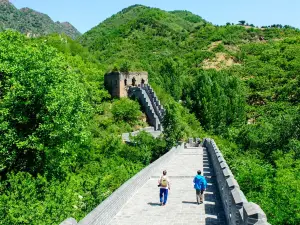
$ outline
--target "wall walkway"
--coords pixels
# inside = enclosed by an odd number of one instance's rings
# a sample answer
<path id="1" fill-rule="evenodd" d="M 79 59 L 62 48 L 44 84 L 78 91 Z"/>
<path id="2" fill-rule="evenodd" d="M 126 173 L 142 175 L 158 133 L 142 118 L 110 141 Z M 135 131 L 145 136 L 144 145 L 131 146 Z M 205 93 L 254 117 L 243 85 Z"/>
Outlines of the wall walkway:
<path id="1" fill-rule="evenodd" d="M 196 148 L 180 148 L 173 156 L 169 162 L 157 168 L 152 174 L 150 179 L 144 184 L 140 184 L 140 188 L 124 206 L 116 216 L 112 220 L 109 224 L 112 225 L 147 224 L 162 225 L 191 224 L 220 224 L 225 225 L 225 216 L 219 196 L 214 178 L 211 177 L 213 173 L 210 162 L 207 156 L 207 152 L 201 147 Z M 198 169 L 204 170 L 208 178 L 208 188 L 205 194 L 205 203 L 200 205 L 196 204 L 195 190 L 193 188 L 193 179 Z M 168 175 L 171 181 L 171 189 L 169 193 L 169 199 L 166 206 L 160 206 L 158 197 L 159 189 L 157 186 L 158 180 L 165 168 L 168 172 Z"/>
<path id="2" fill-rule="evenodd" d="M 162 122 L 165 111 L 163 107 L 157 97 L 154 91 L 151 87 L 151 86 L 146 84 L 143 86 L 138 86 L 130 87 L 128 91 L 128 96 L 131 97 L 135 97 L 139 101 L 143 108 L 147 116 L 149 124 L 154 127 L 155 131 L 159 130 L 161 131 L 163 130 L 162 126 Z"/>
<path id="3" fill-rule="evenodd" d="M 218 192 L 210 161 L 205 150 L 201 147 L 184 148 L 184 144 L 177 147 L 171 150 L 165 155 L 146 168 L 126 183 L 104 202 L 100 205 L 84 219 L 77 224 L 81 225 L 116 224 L 122 225 L 136 224 L 140 225 L 147 224 L 164 224 L 168 225 L 183 224 L 216 224 L 225 225 L 226 221 L 220 198 Z M 198 169 L 202 170 L 207 178 L 208 184 L 208 188 L 204 196 L 204 204 L 198 205 L 196 203 L 195 192 L 193 188 L 193 179 Z M 157 186 L 158 179 L 164 169 L 168 170 L 168 175 L 171 181 L 171 189 L 167 205 L 163 207 L 159 205 L 159 189 Z M 111 208 L 122 205 L 118 209 L 111 213 Z M 121 195 L 126 201 L 118 201 Z M 73 219 L 68 225 L 76 224 Z M 131 183 L 135 189 L 131 189 Z M 126 188 L 129 192 L 123 192 Z M 66 225 L 69 223 L 61 223 Z"/>
<path id="4" fill-rule="evenodd" d="M 136 136 L 140 131 L 144 131 L 147 132 L 155 138 L 159 137 L 162 133 L 163 129 L 162 123 L 164 114 L 165 114 L 165 110 L 158 99 L 154 91 L 151 87 L 150 85 L 146 84 L 145 85 L 136 87 L 131 87 L 128 92 L 128 96 L 131 97 L 135 97 L 139 101 L 143 108 L 147 116 L 149 124 L 153 127 L 148 127 L 129 133 L 123 133 L 122 136 L 122 140 L 125 142 L 130 143 L 130 136 Z"/>
<path id="5" fill-rule="evenodd" d="M 123 133 L 122 136 L 122 140 L 125 142 L 129 142 L 127 143 L 131 142 L 130 139 L 130 134 L 131 136 L 135 136 L 137 135 L 142 131 L 144 131 L 150 134 L 155 138 L 158 138 L 162 133 L 162 131 L 158 130 L 156 130 L 155 132 L 154 127 L 145 127 L 147 128 L 142 128 L 139 130 L 129 133 Z"/>
<path id="6" fill-rule="evenodd" d="M 185 224 L 194 225 L 200 224 L 205 225 L 250 225 L 254 224 L 261 225 L 269 225 L 266 216 L 260 207 L 254 203 L 248 202 L 233 175 L 222 154 L 215 143 L 213 139 L 206 139 L 200 144 L 198 138 L 194 143 L 193 139 L 189 139 L 189 142 L 173 148 L 163 156 L 151 164 L 125 183 L 108 198 L 97 207 L 82 220 L 78 224 L 74 219 L 70 218 L 60 224 L 63 225 L 129 225 L 133 224 L 142 225 L 181 225 Z M 207 190 L 204 195 L 204 203 L 199 205 L 196 202 L 195 190 L 193 188 L 193 179 L 198 169 L 201 169 L 208 182 Z M 159 206 L 159 195 L 158 180 L 165 168 L 168 171 L 168 175 L 171 181 L 171 190 L 169 194 L 169 198 L 166 206 Z"/>

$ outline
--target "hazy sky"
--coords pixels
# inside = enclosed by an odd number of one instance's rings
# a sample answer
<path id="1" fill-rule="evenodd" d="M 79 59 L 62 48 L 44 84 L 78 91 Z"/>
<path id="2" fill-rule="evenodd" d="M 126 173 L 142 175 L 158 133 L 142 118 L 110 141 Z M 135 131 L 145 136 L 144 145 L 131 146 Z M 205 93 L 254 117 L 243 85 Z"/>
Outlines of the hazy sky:
<path id="1" fill-rule="evenodd" d="M 244 20 L 257 26 L 276 24 L 290 25 L 295 27 L 300 28 L 300 0 L 287 0 L 283 1 L 277 0 L 250 0 L 248 1 L 238 0 L 177 0 L 93 0 L 10 0 L 17 8 L 28 7 L 41 12 L 48 14 L 53 20 L 62 22 L 67 21 L 74 25 L 80 32 L 84 33 L 110 16 L 131 5 L 138 4 L 154 7 L 169 11 L 178 9 L 190 11 L 215 24 L 226 24 L 226 22 L 236 23 L 240 20 Z"/>

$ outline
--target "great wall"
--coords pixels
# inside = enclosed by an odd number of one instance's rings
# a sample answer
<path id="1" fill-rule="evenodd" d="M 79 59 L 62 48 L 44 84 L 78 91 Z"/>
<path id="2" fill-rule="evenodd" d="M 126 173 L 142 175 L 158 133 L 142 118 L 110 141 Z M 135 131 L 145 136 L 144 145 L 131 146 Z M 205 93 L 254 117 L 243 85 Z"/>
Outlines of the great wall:
<path id="1" fill-rule="evenodd" d="M 190 224 L 223 225 L 268 225 L 267 219 L 265 214 L 259 205 L 248 201 L 240 188 L 220 150 L 213 139 L 205 138 L 201 141 L 201 138 L 190 138 L 187 143 L 181 143 L 171 149 L 164 155 L 152 163 L 126 182 L 84 218 L 78 222 L 72 218 L 68 218 L 59 225 L 107 225 L 152 224 L 163 225 Z M 149 84 L 142 82 L 125 89 L 128 93 L 128 97 L 134 97 L 140 102 L 148 118 L 149 123 L 152 127 L 141 129 L 151 134 L 155 137 L 159 136 L 163 130 L 162 123 L 163 116 L 165 112 L 155 93 Z M 163 208 L 159 204 L 157 181 L 163 170 L 168 170 L 168 175 L 171 181 L 171 188 L 167 205 Z M 193 178 L 199 168 L 208 181 L 208 188 L 204 193 L 204 203 L 200 205 L 196 204 L 196 199 L 195 192 L 193 188 Z M 139 131 L 123 134 L 122 137 L 125 142 L 130 142 L 130 136 L 135 136 Z M 123 79 L 119 79 L 118 82 L 123 82 L 125 75 Z M 146 77 L 139 79 L 145 81 Z"/>

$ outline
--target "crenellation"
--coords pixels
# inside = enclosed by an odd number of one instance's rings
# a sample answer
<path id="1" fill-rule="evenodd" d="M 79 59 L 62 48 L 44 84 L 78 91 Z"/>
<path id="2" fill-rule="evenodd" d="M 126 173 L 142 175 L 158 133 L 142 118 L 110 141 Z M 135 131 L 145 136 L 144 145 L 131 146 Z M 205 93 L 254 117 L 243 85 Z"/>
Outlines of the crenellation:
<path id="1" fill-rule="evenodd" d="M 225 179 L 229 177 L 233 177 L 233 175 L 231 171 L 228 167 L 227 167 L 223 169 L 223 174 L 225 178 Z"/>
<path id="2" fill-rule="evenodd" d="M 138 72 L 126 72 L 114 71 L 116 72 L 112 72 L 105 74 L 104 79 L 104 83 L 107 90 L 108 90 L 112 97 L 120 97 L 118 98 L 124 97 L 128 97 L 128 90 L 130 87 L 134 87 L 141 86 L 148 84 L 148 73 L 144 71 Z"/>
<path id="3" fill-rule="evenodd" d="M 239 188 L 239 185 L 235 178 L 231 177 L 230 177 L 226 179 L 227 186 L 228 186 L 230 190 L 231 190 L 236 187 L 237 188 Z"/>
<path id="4" fill-rule="evenodd" d="M 155 130 L 163 130 L 162 127 L 162 123 L 163 115 L 156 104 L 154 104 L 153 96 L 151 95 L 149 91 L 150 85 L 146 84 L 138 87 L 130 87 L 128 91 L 128 97 L 134 97 L 139 100 L 140 104 L 142 105 L 144 110 L 146 113 L 149 123 L 153 126 Z"/>
<path id="5" fill-rule="evenodd" d="M 221 169 L 229 168 L 228 167 L 228 166 L 226 162 L 224 161 L 223 160 L 220 164 Z M 220 159 L 220 158 L 219 157 L 219 159 Z"/>
<path id="6" fill-rule="evenodd" d="M 223 156 L 221 154 L 219 157 L 217 156 L 218 161 L 221 165 L 221 163 L 225 163 L 225 160 Z"/>
<path id="7" fill-rule="evenodd" d="M 265 214 L 261 208 L 257 204 L 250 202 L 248 202 L 244 194 L 240 189 L 240 188 L 222 154 L 218 148 L 216 144 L 213 139 L 206 138 L 203 142 L 203 146 L 207 149 L 213 165 L 216 174 L 218 186 L 226 216 L 228 225 L 251 225 L 253 224 L 268 225 L 267 219 Z"/>
<path id="8" fill-rule="evenodd" d="M 177 151 L 183 147 L 183 145 L 179 145 L 179 146 L 171 148 L 171 150 L 141 171 L 126 182 L 99 205 L 77 224 L 77 225 L 89 225 L 94 224 L 101 225 L 108 224 L 112 219 L 120 210 L 124 205 L 133 195 L 141 186 L 138 184 L 144 183 L 151 178 L 153 171 L 165 164 L 170 160 L 171 156 L 175 154 Z M 76 219 L 69 218 L 59 225 L 76 225 Z M 73 223 L 68 223 L 70 221 Z"/>
<path id="9" fill-rule="evenodd" d="M 227 163 L 222 154 L 212 139 L 204 139 L 203 144 L 203 148 L 208 154 L 212 168 L 211 175 L 215 174 L 214 178 L 220 197 L 226 218 L 226 224 L 231 225 L 250 225 L 254 224 L 258 225 L 269 225 L 265 214 L 258 204 L 248 202 L 237 181 L 234 177 Z M 171 150 L 141 171 L 126 182 L 82 220 L 77 225 L 114 224 L 109 222 L 111 221 L 134 194 L 139 191 L 140 185 L 138 184 L 143 184 L 155 176 L 154 172 L 163 165 L 166 165 L 172 157 L 180 150 L 182 150 L 184 145 L 185 145 L 188 151 L 194 148 L 200 148 L 200 138 L 189 138 L 187 143 L 171 148 Z M 77 224 L 75 220 L 71 218 L 64 221 L 61 225 L 75 225 Z M 221 221 L 225 224 L 225 220 Z"/>

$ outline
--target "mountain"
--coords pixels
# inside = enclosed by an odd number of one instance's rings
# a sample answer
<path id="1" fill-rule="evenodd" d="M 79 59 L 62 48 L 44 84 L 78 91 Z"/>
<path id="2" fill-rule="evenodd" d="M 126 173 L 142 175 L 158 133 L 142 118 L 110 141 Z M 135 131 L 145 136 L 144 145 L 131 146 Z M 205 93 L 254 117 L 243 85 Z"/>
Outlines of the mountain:
<path id="1" fill-rule="evenodd" d="M 106 65 L 108 69 L 145 70 L 149 72 L 149 80 L 164 105 L 168 105 L 170 100 L 175 100 L 196 116 L 205 130 L 229 141 L 225 142 L 218 141 L 223 154 L 233 171 L 241 188 L 249 200 L 259 204 L 266 213 L 271 224 L 299 224 L 300 219 L 289 215 L 296 215 L 299 210 L 300 191 L 294 187 L 300 184 L 299 174 L 300 166 L 300 75 L 300 34 L 299 29 L 281 25 L 261 27 L 226 24 L 222 26 L 214 25 L 187 11 L 174 11 L 170 12 L 134 4 L 109 18 L 80 37 L 80 42 L 96 55 L 101 65 Z M 273 198 L 275 192 L 277 197 Z"/>
<path id="2" fill-rule="evenodd" d="M 73 217 L 79 221 L 128 179 L 168 150 L 170 146 L 189 137 L 213 137 L 248 200 L 257 203 L 267 215 L 269 223 L 275 225 L 300 225 L 299 210 L 300 184 L 300 33 L 298 29 L 282 25 L 260 28 L 254 26 L 233 25 L 228 23 L 224 26 L 214 25 L 187 11 L 166 11 L 134 4 L 109 18 L 76 40 L 72 40 L 64 35 L 54 34 L 36 38 L 26 38 L 17 32 L 7 31 L 0 33 L 0 208 L 0 224 L 58 224 L 66 218 Z M 143 133 L 133 140 L 138 144 L 127 146 L 121 142 L 120 134 L 138 129 L 144 124 L 138 103 L 125 98 L 112 100 L 102 84 L 105 72 L 113 69 L 148 71 L 150 83 L 166 111 L 164 123 L 164 140 L 154 140 Z M 35 16 L 35 23 L 42 19 L 49 22 L 49 18 L 29 9 L 17 10 L 7 1 L 0 1 L 7 14 L 1 14 L 5 23 L 18 28 L 16 21 L 20 21 L 25 12 Z M 67 28 L 70 24 L 56 24 Z"/>
<path id="3" fill-rule="evenodd" d="M 176 11 L 171 11 L 170 13 L 178 16 L 185 20 L 186 20 L 193 23 L 200 23 L 204 21 L 203 18 L 188 11 L 184 10 L 174 10 Z"/>
<path id="4" fill-rule="evenodd" d="M 131 38 L 139 40 L 139 37 L 145 36 L 146 32 L 150 34 L 149 39 L 153 38 L 155 42 L 157 37 L 170 37 L 174 39 L 180 39 L 198 25 L 207 23 L 204 19 L 189 12 L 183 11 L 175 11 L 170 13 L 156 8 L 152 8 L 140 5 L 134 5 L 127 8 L 107 19 L 86 33 L 81 38 L 81 42 L 92 49 L 96 50 L 105 48 L 117 39 L 131 39 Z"/>
<path id="5" fill-rule="evenodd" d="M 0 30 L 13 29 L 25 34 L 28 36 L 33 37 L 55 33 L 64 33 L 74 39 L 82 34 L 73 26 L 67 22 L 62 23 L 58 22 L 54 22 L 48 15 L 38 12 L 29 8 L 23 8 L 19 10 L 11 3 L 7 0 L 0 0 Z"/>

